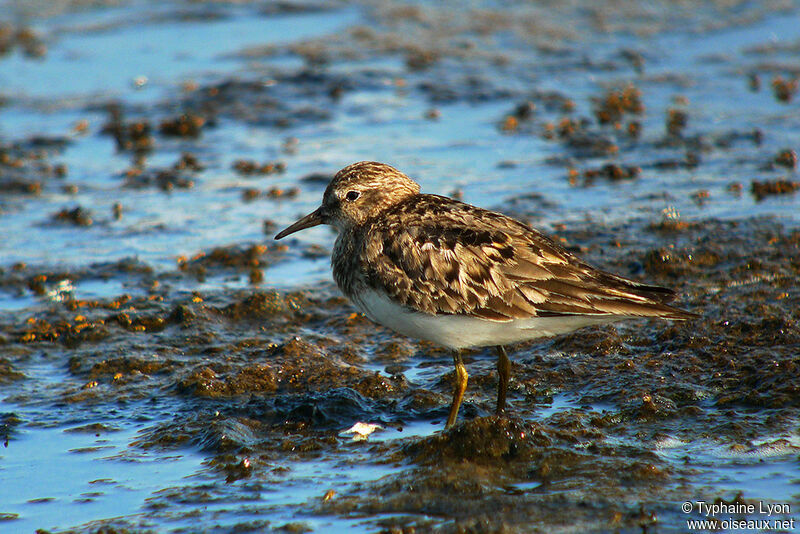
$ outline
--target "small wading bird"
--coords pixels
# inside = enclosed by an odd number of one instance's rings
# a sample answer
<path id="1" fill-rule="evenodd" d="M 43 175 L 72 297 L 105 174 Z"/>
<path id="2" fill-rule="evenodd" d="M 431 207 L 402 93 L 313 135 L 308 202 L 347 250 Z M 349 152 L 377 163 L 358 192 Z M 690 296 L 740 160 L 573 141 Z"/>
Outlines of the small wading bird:
<path id="1" fill-rule="evenodd" d="M 469 377 L 458 350 L 469 347 L 495 346 L 498 355 L 497 368 L 499 375 L 497 413 L 504 411 L 511 365 L 503 345 L 536 338 L 566 333 L 587 326 L 646 316 L 682 321 L 697 316 L 666 304 L 674 298 L 674 291 L 629 280 L 588 265 L 536 230 L 512 218 L 442 196 L 420 193 L 419 185 L 396 168 L 376 162 L 358 162 L 341 169 L 326 188 L 321 206 L 276 235 L 275 240 L 320 224 L 332 225 L 339 232 L 332 253 L 333 275 L 340 289 L 368 318 L 409 337 L 427 340 L 454 349 L 455 389 L 445 429 L 454 425 Z"/>

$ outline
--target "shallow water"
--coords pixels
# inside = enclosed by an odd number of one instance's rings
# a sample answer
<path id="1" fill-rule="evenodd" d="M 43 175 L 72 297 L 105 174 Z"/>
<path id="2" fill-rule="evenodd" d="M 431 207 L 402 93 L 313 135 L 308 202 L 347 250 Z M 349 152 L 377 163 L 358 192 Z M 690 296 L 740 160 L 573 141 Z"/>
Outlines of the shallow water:
<path id="1" fill-rule="evenodd" d="M 477 3 L 484 11 L 439 8 L 433 3 L 279 4 L 174 1 L 50 5 L 48 10 L 20 10 L 21 2 L 0 1 L 0 21 L 33 29 L 47 49 L 42 57 L 28 57 L 21 43 L 0 58 L 0 149 L 11 158 L 0 169 L 0 326 L 0 439 L 0 531 L 92 531 L 104 526 L 174 532 L 279 528 L 328 532 L 401 528 L 490 531 L 509 520 L 509 531 L 526 531 L 512 513 L 483 512 L 472 497 L 494 506 L 533 508 L 559 494 L 571 503 L 529 518 L 543 529 L 640 530 L 639 508 L 657 511 L 663 532 L 684 531 L 680 500 L 745 498 L 800 506 L 797 406 L 768 397 L 729 409 L 729 389 L 778 364 L 792 381 L 800 346 L 791 344 L 797 288 L 791 231 L 800 223 L 800 193 L 752 195 L 753 181 L 798 180 L 795 168 L 774 163 L 779 152 L 800 147 L 796 102 L 776 99 L 771 84 L 779 76 L 796 80 L 800 29 L 797 5 L 768 4 L 729 11 L 712 3 L 673 13 L 669 7 L 591 14 L 568 3 L 537 13 L 538 6 L 518 6 L 514 15 L 492 2 Z M 460 458 L 462 436 L 486 436 L 483 418 L 493 412 L 492 357 L 482 351 L 467 357 L 472 381 L 462 418 L 478 420 L 449 435 L 441 434 L 449 392 L 450 355 L 379 331 L 353 317 L 330 286 L 331 230 L 318 227 L 294 236 L 285 247 L 271 241 L 276 231 L 317 206 L 326 183 L 302 178 L 366 158 L 389 162 L 420 181 L 425 192 L 461 195 L 464 201 L 513 214 L 561 235 L 596 261 L 679 288 L 690 304 L 706 311 L 695 343 L 686 329 L 662 339 L 663 324 L 635 332 L 600 330 L 596 346 L 527 345 L 517 351 L 511 407 L 525 422 L 504 423 L 546 440 L 519 457 Z M 770 350 L 747 338 L 759 365 L 720 385 L 709 368 L 717 361 L 703 351 L 748 335 L 762 319 L 777 322 L 781 338 Z M 718 238 L 725 260 L 684 271 L 661 272 L 642 259 L 662 248 L 696 255 Z M 594 111 L 609 90 L 630 85 L 640 90 L 643 113 L 622 112 L 618 127 L 597 125 Z M 108 132 L 112 104 L 120 108 L 123 126 L 144 119 L 152 130 L 152 149 L 119 148 Z M 244 294 L 275 289 L 315 300 L 272 313 L 258 307 L 241 317 L 225 307 L 249 302 Z M 199 136 L 159 132 L 160 124 L 185 112 L 203 115 Z M 746 244 L 785 239 L 784 251 L 745 262 L 737 236 Z M 698 238 L 646 230 L 675 216 L 699 224 Z M 274 365 L 279 379 L 241 386 L 231 377 L 260 364 Z M 241 160 L 286 163 L 285 172 L 245 175 L 233 168 Z M 640 167 L 636 178 L 615 180 L 590 173 L 610 163 Z M 35 320 L 71 323 L 55 337 L 25 338 Z M 340 433 L 362 419 L 385 427 L 359 443 Z M 599 520 L 584 523 L 579 510 L 593 488 L 608 498 L 593 501 Z M 668 110 L 686 111 L 687 124 L 671 137 L 664 129 Z M 657 372 L 644 364 L 654 351 L 683 363 Z M 729 282 L 753 274 L 753 293 L 725 293 Z M 563 118 L 587 119 L 574 136 L 556 134 Z M 635 471 L 641 463 L 655 467 L 626 484 L 605 476 Z M 679 391 L 663 413 L 642 398 Z M 99 319 L 97 340 L 68 328 Z M 55 215 L 80 206 L 89 212 L 91 223 Z M 507 119 L 525 101 L 536 108 L 506 129 Z M 174 169 L 185 152 L 194 155 L 202 170 Z M 440 453 L 444 475 L 432 475 L 425 466 Z M 268 352 L 296 340 L 305 344 L 295 353 Z M 474 460 L 475 465 L 473 481 L 457 468 Z M 714 235 L 717 219 L 739 225 Z M 639 137 L 623 133 L 633 120 L 642 128 Z M 622 372 L 629 354 L 637 380 Z M 192 182 L 159 182 L 159 173 Z M 266 248 L 253 256 L 243 251 L 255 243 Z M 597 462 L 573 459 L 597 453 Z"/>

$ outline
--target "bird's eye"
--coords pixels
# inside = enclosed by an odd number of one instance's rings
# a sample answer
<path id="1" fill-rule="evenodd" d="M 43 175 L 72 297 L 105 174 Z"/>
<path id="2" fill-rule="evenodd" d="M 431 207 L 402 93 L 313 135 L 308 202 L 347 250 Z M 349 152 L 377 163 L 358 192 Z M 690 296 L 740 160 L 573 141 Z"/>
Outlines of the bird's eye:
<path id="1" fill-rule="evenodd" d="M 347 193 L 345 197 L 347 201 L 354 201 L 359 198 L 360 194 L 360 192 L 358 191 L 352 190 L 348 192 Z"/>

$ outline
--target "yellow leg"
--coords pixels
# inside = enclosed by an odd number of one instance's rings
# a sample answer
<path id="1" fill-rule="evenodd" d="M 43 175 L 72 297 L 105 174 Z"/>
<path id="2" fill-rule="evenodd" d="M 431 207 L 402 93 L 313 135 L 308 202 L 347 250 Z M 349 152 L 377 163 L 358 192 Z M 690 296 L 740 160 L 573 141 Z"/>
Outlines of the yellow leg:
<path id="1" fill-rule="evenodd" d="M 456 420 L 457 416 L 468 382 L 468 374 L 461 358 L 460 352 L 456 351 L 454 355 L 455 373 L 455 384 L 452 404 L 446 424 L 445 429 L 452 427 Z"/>
<path id="2" fill-rule="evenodd" d="M 501 414 L 505 409 L 507 389 L 510 375 L 510 362 L 506 352 L 503 346 L 496 346 L 496 351 L 498 355 L 497 366 L 498 376 L 499 378 L 496 414 Z"/>

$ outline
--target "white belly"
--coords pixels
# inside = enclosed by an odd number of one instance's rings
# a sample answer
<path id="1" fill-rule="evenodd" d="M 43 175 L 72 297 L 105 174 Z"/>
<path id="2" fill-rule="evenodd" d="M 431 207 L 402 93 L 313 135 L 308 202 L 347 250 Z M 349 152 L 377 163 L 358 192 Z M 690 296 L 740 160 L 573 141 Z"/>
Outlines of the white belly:
<path id="1" fill-rule="evenodd" d="M 622 316 L 587 316 L 537 317 L 501 322 L 487 320 L 461 315 L 432 315 L 412 311 L 392 301 L 385 295 L 372 290 L 368 290 L 353 298 L 354 304 L 370 319 L 399 333 L 412 338 L 427 340 L 452 349 L 509 344 L 522 341 L 566 333 L 586 326 L 606 323 L 627 318 Z"/>

